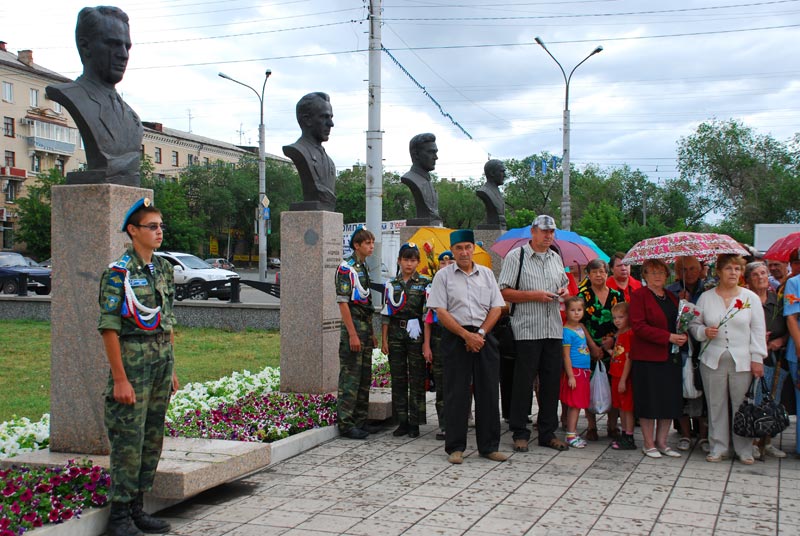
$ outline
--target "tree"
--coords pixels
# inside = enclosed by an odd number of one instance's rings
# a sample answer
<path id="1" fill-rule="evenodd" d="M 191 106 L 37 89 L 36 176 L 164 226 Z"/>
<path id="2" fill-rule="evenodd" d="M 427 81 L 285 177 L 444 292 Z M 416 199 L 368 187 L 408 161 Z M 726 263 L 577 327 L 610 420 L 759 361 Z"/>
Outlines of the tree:
<path id="1" fill-rule="evenodd" d="M 477 197 L 476 192 L 479 186 L 476 181 L 451 181 L 444 178 L 433 183 L 439 198 L 439 213 L 442 218 L 444 227 L 456 229 L 467 228 L 473 228 L 485 218 L 485 209 L 481 200 Z"/>
<path id="2" fill-rule="evenodd" d="M 65 184 L 66 180 L 59 170 L 52 168 L 45 174 L 40 174 L 35 184 L 28 187 L 26 196 L 17 200 L 18 212 L 18 222 L 17 241 L 24 242 L 29 253 L 36 258 L 43 259 L 50 257 L 51 245 L 51 209 L 52 187 L 56 185 Z"/>
<path id="3" fill-rule="evenodd" d="M 731 119 L 726 121 L 715 120 L 700 124 L 692 135 L 679 139 L 678 164 L 681 178 L 689 186 L 692 203 L 704 216 L 716 213 L 728 218 L 735 228 L 740 228 L 749 235 L 756 223 L 794 223 L 799 221 L 796 200 L 800 194 L 800 183 L 797 171 L 797 161 L 789 147 L 768 135 L 761 135 L 739 121 Z"/>
<path id="4" fill-rule="evenodd" d="M 504 161 L 506 169 L 506 183 L 504 190 L 508 209 L 507 220 L 514 217 L 514 213 L 518 210 L 530 210 L 538 214 L 546 213 L 556 216 L 560 215 L 561 190 L 562 176 L 561 172 L 549 168 L 546 173 L 536 172 L 531 175 L 531 165 L 543 161 L 551 162 L 552 156 L 548 153 L 544 152 L 537 155 L 531 155 L 521 160 L 509 159 Z M 537 165 L 536 169 L 541 170 Z"/>
<path id="5" fill-rule="evenodd" d="M 619 209 L 613 206 L 604 200 L 590 204 L 581 219 L 577 221 L 574 227 L 574 231 L 590 238 L 605 252 L 611 253 L 625 248 L 625 235 L 622 223 L 622 215 Z"/>

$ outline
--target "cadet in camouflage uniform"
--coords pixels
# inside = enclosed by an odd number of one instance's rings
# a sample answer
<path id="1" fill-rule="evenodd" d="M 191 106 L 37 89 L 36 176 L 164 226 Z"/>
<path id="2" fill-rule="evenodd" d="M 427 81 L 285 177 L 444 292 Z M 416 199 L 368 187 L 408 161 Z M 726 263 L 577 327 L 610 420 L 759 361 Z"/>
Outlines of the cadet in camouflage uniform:
<path id="1" fill-rule="evenodd" d="M 445 440 L 446 422 L 444 408 L 443 358 L 440 349 L 442 329 L 438 322 L 436 312 L 430 309 L 425 316 L 425 339 L 423 345 L 423 355 L 426 361 L 431 363 L 433 378 L 436 389 L 436 397 L 435 406 L 438 418 L 439 430 L 435 436 L 437 440 Z M 438 256 L 439 270 L 455 262 L 451 250 L 446 250 Z"/>
<path id="2" fill-rule="evenodd" d="M 165 415 L 171 394 L 179 386 L 173 370 L 174 315 L 173 310 L 174 287 L 173 268 L 169 262 L 152 254 L 162 243 L 164 228 L 160 212 L 144 197 L 134 204 L 124 218 L 122 228 L 132 240 L 132 246 L 103 273 L 99 292 L 100 317 L 98 326 L 110 365 L 108 385 L 105 394 L 105 421 L 111 446 L 111 510 L 107 533 L 112 536 L 139 536 L 144 532 L 163 533 L 171 530 L 168 523 L 150 516 L 143 511 L 143 493 L 151 491 L 163 443 Z"/>
<path id="3" fill-rule="evenodd" d="M 385 285 L 385 305 L 382 316 L 382 352 L 388 354 L 392 381 L 392 400 L 393 412 L 400 426 L 392 434 L 397 437 L 405 435 L 414 438 L 419 436 L 419 425 L 426 423 L 425 378 L 425 361 L 422 355 L 423 333 L 422 317 L 424 312 L 426 290 L 430 282 L 429 278 L 416 272 L 420 259 L 420 252 L 415 243 L 402 244 L 398 257 L 399 274 Z"/>
<path id="4" fill-rule="evenodd" d="M 372 376 L 372 351 L 376 344 L 372 323 L 373 308 L 371 298 L 369 273 L 365 261 L 374 251 L 374 235 L 363 226 L 359 226 L 350 237 L 350 246 L 354 253 L 342 263 L 337 270 L 336 283 L 337 300 L 342 318 L 339 353 L 340 367 L 337 410 L 340 435 L 353 439 L 365 439 L 372 430 L 367 428 L 369 393 Z"/>

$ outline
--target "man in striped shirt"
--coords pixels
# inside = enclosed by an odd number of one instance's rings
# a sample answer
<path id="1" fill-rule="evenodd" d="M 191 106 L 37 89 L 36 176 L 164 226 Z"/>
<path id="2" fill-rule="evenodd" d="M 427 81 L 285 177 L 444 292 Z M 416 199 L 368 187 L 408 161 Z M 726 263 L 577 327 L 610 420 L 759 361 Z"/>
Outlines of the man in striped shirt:
<path id="1" fill-rule="evenodd" d="M 516 248 L 505 256 L 499 280 L 499 286 L 505 301 L 517 304 L 511 323 L 516 342 L 517 356 L 515 361 L 510 413 L 510 429 L 513 435 L 515 452 L 527 452 L 531 432 L 527 425 L 527 415 L 531 406 L 533 383 L 538 374 L 539 382 L 538 444 L 557 450 L 565 450 L 569 447 L 556 436 L 560 378 L 562 369 L 562 325 L 559 302 L 568 295 L 567 287 L 568 281 L 561 256 L 550 248 L 554 241 L 556 223 L 550 215 L 538 215 L 531 225 L 531 241 L 523 246 L 522 265 L 520 272 L 520 252 Z M 514 288 L 519 273 L 519 286 Z"/>

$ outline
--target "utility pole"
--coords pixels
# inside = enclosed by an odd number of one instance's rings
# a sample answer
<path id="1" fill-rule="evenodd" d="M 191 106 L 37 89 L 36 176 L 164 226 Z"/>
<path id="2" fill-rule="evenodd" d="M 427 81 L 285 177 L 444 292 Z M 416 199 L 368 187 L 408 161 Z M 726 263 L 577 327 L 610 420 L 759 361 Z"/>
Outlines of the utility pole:
<path id="1" fill-rule="evenodd" d="M 383 194 L 382 161 L 382 135 L 380 119 L 381 103 L 381 0 L 370 0 L 369 15 L 369 51 L 368 110 L 368 128 L 366 138 L 367 157 L 366 162 L 366 224 L 368 229 L 375 234 L 375 248 L 372 256 L 368 257 L 367 262 L 371 277 L 383 283 L 381 273 L 382 251 L 382 198 Z"/>

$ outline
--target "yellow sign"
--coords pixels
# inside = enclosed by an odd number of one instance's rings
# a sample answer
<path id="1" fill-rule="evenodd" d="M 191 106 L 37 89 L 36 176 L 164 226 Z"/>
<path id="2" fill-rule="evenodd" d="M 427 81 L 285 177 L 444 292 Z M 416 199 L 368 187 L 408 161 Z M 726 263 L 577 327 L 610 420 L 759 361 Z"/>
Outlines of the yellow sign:
<path id="1" fill-rule="evenodd" d="M 215 236 L 214 238 L 213 235 L 210 239 L 209 248 L 209 252 L 212 257 L 215 257 L 219 255 L 219 250 L 218 241 Z"/>

